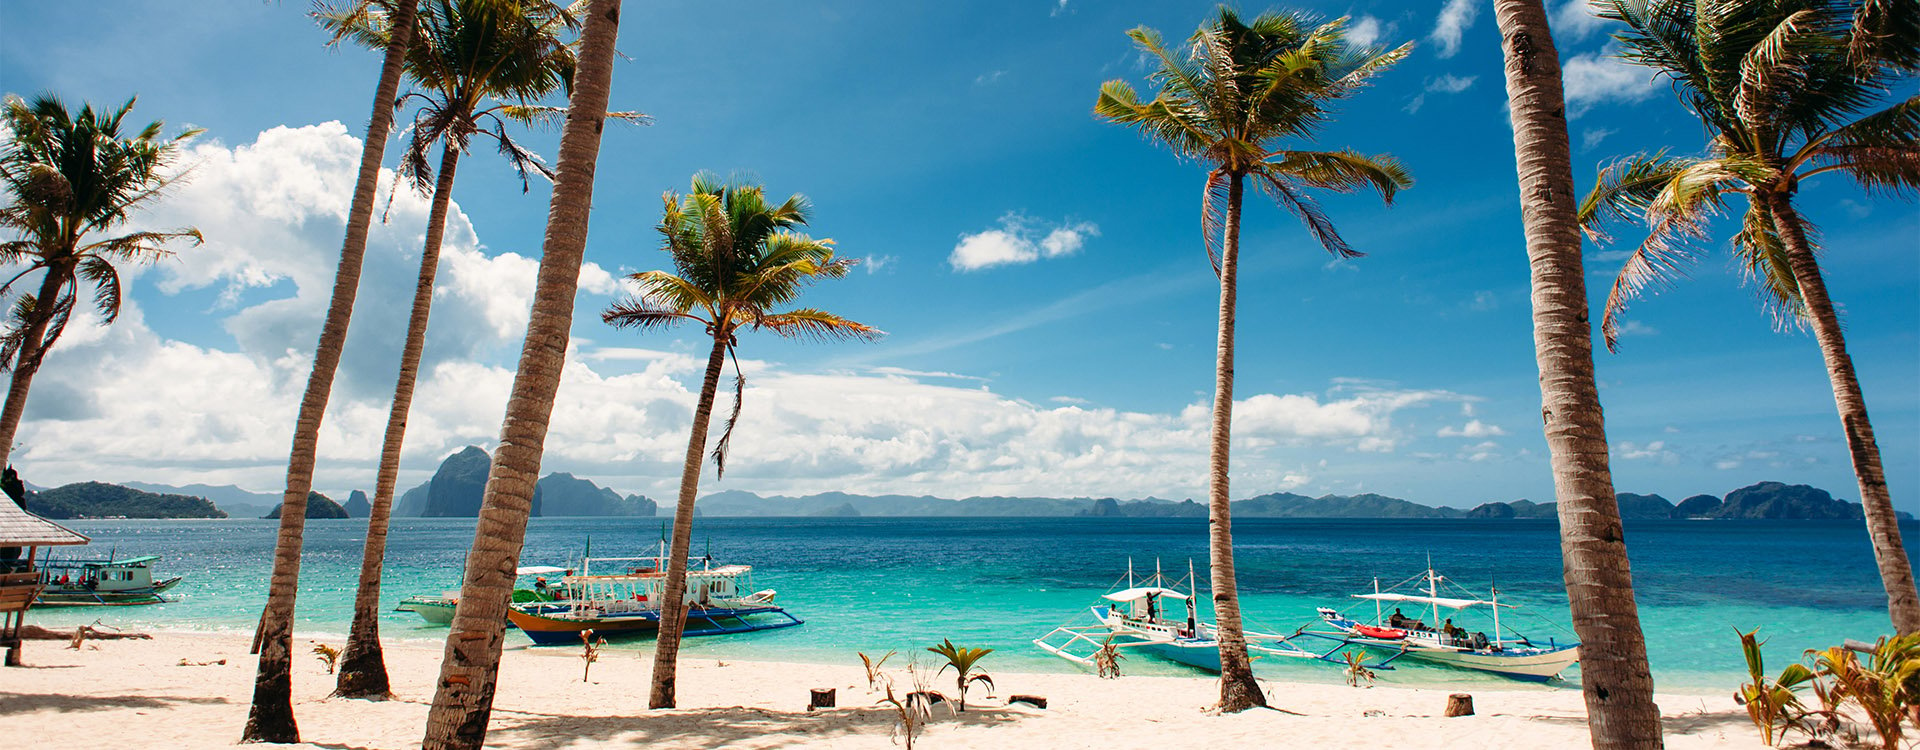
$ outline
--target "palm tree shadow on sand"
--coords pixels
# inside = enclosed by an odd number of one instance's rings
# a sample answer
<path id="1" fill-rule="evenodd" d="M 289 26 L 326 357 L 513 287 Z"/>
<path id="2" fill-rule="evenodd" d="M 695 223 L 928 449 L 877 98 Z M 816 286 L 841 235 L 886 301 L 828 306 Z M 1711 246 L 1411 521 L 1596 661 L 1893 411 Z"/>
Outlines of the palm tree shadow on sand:
<path id="1" fill-rule="evenodd" d="M 814 742 L 858 735 L 887 736 L 897 728 L 896 716 L 889 707 L 869 706 L 807 711 L 784 711 L 738 706 L 673 710 L 639 716 L 587 717 L 496 711 L 489 741 L 537 750 L 557 750 L 585 740 L 620 744 L 636 747 L 776 747 L 801 738 Z M 964 713 L 950 713 L 941 708 L 926 729 L 937 737 L 945 728 L 1010 725 L 1029 715 L 1022 710 L 999 707 L 972 707 Z"/>

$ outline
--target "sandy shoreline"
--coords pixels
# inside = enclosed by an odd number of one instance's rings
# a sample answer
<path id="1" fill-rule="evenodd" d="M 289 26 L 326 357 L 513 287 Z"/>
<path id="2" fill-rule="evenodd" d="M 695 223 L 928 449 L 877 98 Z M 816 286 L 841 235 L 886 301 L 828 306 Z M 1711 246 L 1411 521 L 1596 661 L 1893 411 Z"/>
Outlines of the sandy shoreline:
<path id="1" fill-rule="evenodd" d="M 996 673 L 994 697 L 975 687 L 964 715 L 941 709 L 917 745 L 926 748 L 1037 748 L 1298 747 L 1575 748 L 1588 745 L 1579 692 L 1472 688 L 1477 716 L 1449 719 L 1440 717 L 1449 690 L 1268 682 L 1277 710 L 1208 717 L 1215 682 L 1206 678 L 1137 676 L 1103 681 L 1090 675 Z M 593 666 L 591 683 L 583 683 L 577 649 L 508 650 L 487 745 L 505 748 L 895 748 L 892 714 L 877 705 L 855 656 L 849 666 L 696 660 L 681 662 L 678 710 L 650 712 L 643 709 L 651 664 L 646 653 L 610 650 Z M 59 748 L 207 748 L 233 745 L 247 714 L 255 662 L 244 636 L 162 633 L 150 641 L 94 641 L 78 652 L 59 642 L 29 642 L 25 668 L 0 670 L 0 738 L 33 738 L 35 746 Z M 421 642 L 395 642 L 385 651 L 398 699 L 379 703 L 325 698 L 333 683 L 305 637 L 296 637 L 295 709 L 307 748 L 386 748 L 418 746 L 441 650 Z M 1762 748 L 1743 711 L 1727 697 L 1662 695 L 1668 748 Z M 839 708 L 806 712 L 809 688 L 837 688 Z M 1045 695 L 1049 709 L 1006 704 L 1008 694 Z M 932 688 L 952 695 L 951 671 Z"/>

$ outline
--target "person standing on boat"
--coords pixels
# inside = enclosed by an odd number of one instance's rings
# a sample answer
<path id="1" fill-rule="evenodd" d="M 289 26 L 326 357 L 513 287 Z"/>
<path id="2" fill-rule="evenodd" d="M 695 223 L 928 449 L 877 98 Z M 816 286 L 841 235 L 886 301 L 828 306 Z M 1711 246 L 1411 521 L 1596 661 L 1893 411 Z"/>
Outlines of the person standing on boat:
<path id="1" fill-rule="evenodd" d="M 1197 628 L 1197 619 L 1195 605 L 1193 599 L 1190 598 L 1186 600 L 1187 619 L 1186 630 L 1186 637 L 1197 637 L 1198 633 Z"/>

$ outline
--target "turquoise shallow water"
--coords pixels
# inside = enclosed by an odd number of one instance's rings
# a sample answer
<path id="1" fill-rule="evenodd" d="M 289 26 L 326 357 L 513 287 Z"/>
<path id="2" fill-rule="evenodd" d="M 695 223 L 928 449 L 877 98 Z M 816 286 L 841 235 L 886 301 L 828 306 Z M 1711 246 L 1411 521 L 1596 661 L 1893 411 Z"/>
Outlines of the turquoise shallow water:
<path id="1" fill-rule="evenodd" d="M 799 628 L 689 641 L 688 657 L 857 663 L 856 651 L 906 653 L 949 637 L 959 644 L 996 648 L 988 663 L 1001 670 L 1066 671 L 1075 667 L 1036 650 L 1029 641 L 1060 624 L 1085 624 L 1087 606 L 1124 575 L 1130 555 L 1138 570 L 1150 570 L 1157 555 L 1168 569 L 1184 572 L 1189 558 L 1206 578 L 1204 519 L 1053 518 L 701 518 L 696 526 L 694 553 L 755 566 L 755 587 L 778 589 L 781 602 L 808 622 Z M 1808 648 L 1854 638 L 1870 641 L 1889 628 L 1867 537 L 1860 522 L 1653 522 L 1630 523 L 1628 541 L 1653 668 L 1662 689 L 1723 690 L 1743 671 L 1733 627 L 1761 627 L 1775 669 Z M 1531 636 L 1569 638 L 1555 523 L 1548 521 L 1430 521 L 1241 519 L 1234 526 L 1241 590 L 1250 627 L 1287 632 L 1313 619 L 1316 605 L 1368 611 L 1346 595 L 1367 590 L 1376 574 L 1387 585 L 1422 571 L 1429 553 L 1440 572 L 1477 588 L 1496 580 L 1504 597 L 1526 605 L 1518 625 Z M 175 603 L 135 608 L 36 609 L 31 620 L 55 626 L 103 620 L 122 627 L 250 632 L 264 598 L 277 522 L 262 520 L 82 521 L 70 525 L 95 539 L 84 554 L 162 554 L 162 573 L 186 575 Z M 303 638 L 336 638 L 347 629 L 364 534 L 364 520 L 315 520 L 307 528 L 297 628 Z M 475 524 L 471 519 L 398 519 L 390 539 L 383 605 L 456 587 Z M 650 554 L 662 531 L 656 519 L 544 518 L 532 520 L 522 564 L 565 564 L 578 558 L 590 534 L 596 556 Z M 424 626 L 412 613 L 388 612 L 381 623 L 386 638 L 439 640 L 446 630 Z M 1336 667 L 1290 661 L 1261 668 L 1276 677 L 1338 680 Z M 1383 676 L 1398 682 L 1487 680 L 1472 674 L 1416 667 Z M 1128 673 L 1181 673 L 1182 667 L 1129 660 Z M 651 648 L 645 640 L 616 647 Z"/>

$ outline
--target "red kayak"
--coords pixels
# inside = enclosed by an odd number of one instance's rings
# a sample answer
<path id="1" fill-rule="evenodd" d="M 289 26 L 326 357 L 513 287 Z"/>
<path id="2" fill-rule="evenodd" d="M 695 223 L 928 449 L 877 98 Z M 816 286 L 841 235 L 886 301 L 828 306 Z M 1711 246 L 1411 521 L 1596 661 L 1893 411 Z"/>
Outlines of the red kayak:
<path id="1" fill-rule="evenodd" d="M 1405 630 L 1380 627 L 1362 624 L 1357 624 L 1352 628 L 1356 634 L 1372 638 L 1384 640 L 1396 640 L 1405 638 L 1407 634 Z"/>

